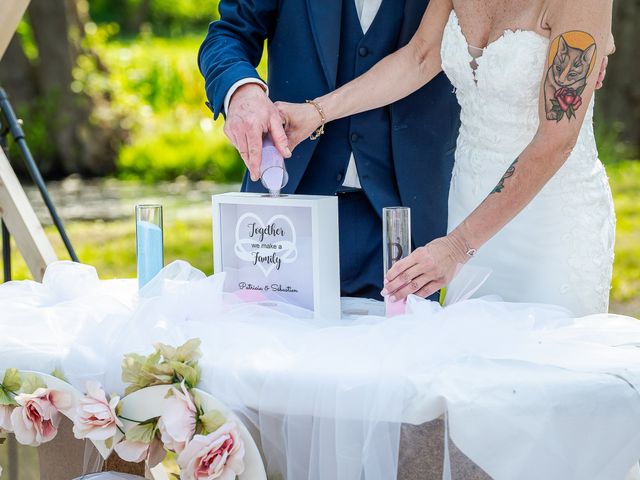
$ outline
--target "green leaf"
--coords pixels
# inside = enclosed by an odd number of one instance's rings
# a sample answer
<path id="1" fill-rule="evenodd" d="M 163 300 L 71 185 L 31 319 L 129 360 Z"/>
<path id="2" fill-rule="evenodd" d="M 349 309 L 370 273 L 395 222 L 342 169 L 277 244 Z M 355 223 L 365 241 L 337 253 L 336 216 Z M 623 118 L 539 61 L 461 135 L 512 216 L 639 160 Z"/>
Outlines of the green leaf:
<path id="1" fill-rule="evenodd" d="M 57 368 L 55 368 L 51 375 L 67 383 L 69 383 L 69 382 L 65 377 L 61 370 Z"/>
<path id="2" fill-rule="evenodd" d="M 31 394 L 35 392 L 39 388 L 45 388 L 47 387 L 44 381 L 38 376 L 34 374 L 27 374 L 24 379 L 21 391 L 24 393 Z"/>
<path id="3" fill-rule="evenodd" d="M 142 367 L 146 358 L 138 354 L 132 353 L 124 355 L 121 367 L 122 369 L 122 381 L 129 383 L 137 383 L 139 377 L 142 369 Z"/>
<path id="4" fill-rule="evenodd" d="M 553 106 L 557 106 L 558 108 L 560 107 L 559 102 L 555 99 L 551 99 L 551 102 Z"/>
<path id="5" fill-rule="evenodd" d="M 222 413 L 216 410 L 212 410 L 199 417 L 199 421 L 202 425 L 205 435 L 209 434 L 215 431 L 219 428 L 226 423 L 226 419 Z"/>
<path id="6" fill-rule="evenodd" d="M 21 373 L 16 369 L 10 368 L 5 371 L 4 377 L 2 381 L 2 384 L 5 389 L 9 391 L 16 392 L 20 389 L 22 382 Z"/>
<path id="7" fill-rule="evenodd" d="M 191 366 L 185 363 L 177 362 L 170 362 L 171 367 L 179 377 L 180 381 L 184 380 L 188 388 L 194 388 L 198 384 L 200 377 L 200 372 L 198 366 Z"/>
<path id="8" fill-rule="evenodd" d="M 107 438 L 104 442 L 107 449 L 111 449 L 113 445 L 113 438 Z"/>
<path id="9" fill-rule="evenodd" d="M 160 353 L 157 351 L 147 356 L 131 353 L 125 355 L 122 362 L 122 380 L 130 385 L 125 389 L 125 393 L 128 394 L 143 388 L 154 385 L 170 383 L 173 377 L 173 370 L 167 366 L 159 365 L 161 357 Z"/>
<path id="10" fill-rule="evenodd" d="M 132 427 L 126 432 L 125 437 L 128 441 L 141 442 L 146 444 L 150 444 L 153 440 L 155 436 L 157 428 L 157 418 L 152 421 L 143 423 L 136 425 Z"/>
<path id="11" fill-rule="evenodd" d="M 122 378 L 124 382 L 129 384 L 125 390 L 125 394 L 129 394 L 140 389 L 156 385 L 180 383 L 183 379 L 188 387 L 194 387 L 200 380 L 200 370 L 196 362 L 201 357 L 200 347 L 201 341 L 197 339 L 192 339 L 177 348 L 160 343 L 154 345 L 155 351 L 146 357 L 133 353 L 125 355 L 122 364 Z"/>
<path id="12" fill-rule="evenodd" d="M 194 362 L 198 360 L 201 356 L 200 348 L 201 340 L 197 338 L 189 340 L 182 345 L 176 349 L 175 360 L 181 362 Z"/>
<path id="13" fill-rule="evenodd" d="M 176 354 L 176 348 L 165 344 L 157 343 L 153 345 L 157 354 L 162 356 L 166 360 L 173 360 Z"/>
<path id="14" fill-rule="evenodd" d="M 8 391 L 3 388 L 0 388 L 0 406 L 13 406 L 17 405 L 17 403 L 14 399 L 9 393 Z"/>
<path id="15" fill-rule="evenodd" d="M 558 111 L 557 122 L 560 122 L 564 116 L 565 112 L 561 111 L 559 113 Z"/>
<path id="16" fill-rule="evenodd" d="M 141 389 L 146 388 L 142 385 L 134 384 L 129 384 L 125 389 L 125 396 L 135 392 Z"/>
<path id="17" fill-rule="evenodd" d="M 160 361 L 162 357 L 162 355 L 160 351 L 156 351 L 146 357 L 144 357 L 144 366 L 146 367 L 155 366 L 161 363 Z"/>
<path id="18" fill-rule="evenodd" d="M 200 396 L 194 391 L 189 393 L 193 394 L 192 395 L 192 398 L 197 411 L 201 413 L 200 414 L 204 413 L 202 408 L 202 404 Z"/>
<path id="19" fill-rule="evenodd" d="M 149 386 L 163 384 L 170 384 L 174 383 L 174 370 L 171 368 L 169 372 L 143 371 L 140 382 L 144 387 Z"/>
<path id="20" fill-rule="evenodd" d="M 586 87 L 586 84 L 580 87 L 576 90 L 577 95 L 581 96 Z"/>

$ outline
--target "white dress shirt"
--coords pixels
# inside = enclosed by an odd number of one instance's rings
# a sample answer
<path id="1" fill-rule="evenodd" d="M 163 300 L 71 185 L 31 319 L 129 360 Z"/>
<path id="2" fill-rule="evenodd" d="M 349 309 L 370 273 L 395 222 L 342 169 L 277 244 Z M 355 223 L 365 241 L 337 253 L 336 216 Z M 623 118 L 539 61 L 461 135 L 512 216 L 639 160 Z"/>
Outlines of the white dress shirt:
<path id="1" fill-rule="evenodd" d="M 383 0 L 354 0 L 362 29 L 365 35 L 373 22 Z M 343 187 L 354 188 L 361 188 L 360 182 L 353 153 L 351 153 L 349 162 L 343 183 Z M 257 83 L 261 85 L 267 90 L 267 86 L 261 81 L 254 78 L 246 78 L 240 80 L 232 85 L 225 97 L 224 106 L 225 112 L 228 111 L 228 107 L 232 96 L 239 87 L 248 83 Z"/>

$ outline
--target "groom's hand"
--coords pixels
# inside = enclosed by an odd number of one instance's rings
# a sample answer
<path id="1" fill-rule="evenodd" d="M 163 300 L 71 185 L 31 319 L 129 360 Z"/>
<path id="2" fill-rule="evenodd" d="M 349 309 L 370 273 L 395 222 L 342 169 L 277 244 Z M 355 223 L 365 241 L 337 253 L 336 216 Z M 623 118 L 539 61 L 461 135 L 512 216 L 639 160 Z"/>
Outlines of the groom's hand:
<path id="1" fill-rule="evenodd" d="M 280 114 L 261 86 L 253 83 L 240 86 L 230 99 L 224 130 L 225 133 L 239 152 L 250 173 L 251 181 L 257 181 L 260 177 L 260 169 L 263 134 L 270 132 L 275 146 L 285 158 L 289 158 L 291 154 Z"/>

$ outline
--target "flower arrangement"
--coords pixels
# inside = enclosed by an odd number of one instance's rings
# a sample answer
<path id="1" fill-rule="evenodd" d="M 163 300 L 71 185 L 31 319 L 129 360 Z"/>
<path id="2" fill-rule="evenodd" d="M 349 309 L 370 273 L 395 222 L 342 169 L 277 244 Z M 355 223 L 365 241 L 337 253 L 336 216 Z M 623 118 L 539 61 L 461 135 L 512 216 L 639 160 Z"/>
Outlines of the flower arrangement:
<path id="1" fill-rule="evenodd" d="M 154 352 L 147 356 L 130 353 L 125 356 L 122 363 L 122 379 L 127 385 L 124 397 L 107 394 L 98 382 L 87 381 L 85 394 L 76 399 L 68 392 L 50 389 L 38 375 L 21 373 L 14 369 L 7 370 L 0 386 L 0 437 L 4 431 L 14 433 L 18 442 L 25 445 L 37 446 L 55 438 L 62 414 L 72 419 L 74 436 L 79 439 L 87 439 L 106 447 L 106 455 L 113 450 L 125 461 L 137 462 L 146 461 L 152 468 L 164 459 L 168 450 L 177 454 L 181 480 L 233 480 L 244 471 L 245 447 L 237 425 L 217 410 L 205 410 L 202 400 L 195 389 L 200 379 L 200 340 L 193 339 L 178 347 L 161 344 L 154 345 Z M 161 385 L 170 386 L 162 403 L 162 414 L 153 418 L 137 420 L 123 416 L 123 403 L 129 395 L 140 390 Z"/>

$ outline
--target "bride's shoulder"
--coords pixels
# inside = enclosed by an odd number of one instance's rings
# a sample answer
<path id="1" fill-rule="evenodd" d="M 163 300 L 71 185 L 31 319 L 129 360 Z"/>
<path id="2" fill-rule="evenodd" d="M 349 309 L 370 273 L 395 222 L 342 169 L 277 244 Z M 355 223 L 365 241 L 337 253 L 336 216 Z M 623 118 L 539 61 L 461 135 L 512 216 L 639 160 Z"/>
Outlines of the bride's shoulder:
<path id="1" fill-rule="evenodd" d="M 543 0 L 542 17 L 543 25 L 548 28 L 552 28 L 555 22 L 563 22 L 570 18 L 587 18 L 598 19 L 598 16 L 612 12 L 613 4 L 613 0 Z"/>

